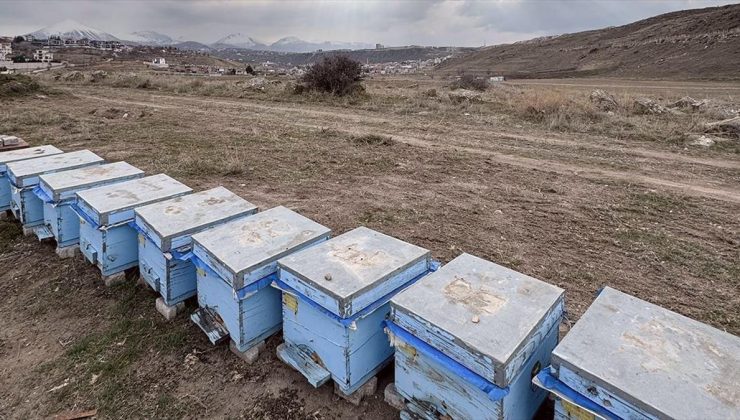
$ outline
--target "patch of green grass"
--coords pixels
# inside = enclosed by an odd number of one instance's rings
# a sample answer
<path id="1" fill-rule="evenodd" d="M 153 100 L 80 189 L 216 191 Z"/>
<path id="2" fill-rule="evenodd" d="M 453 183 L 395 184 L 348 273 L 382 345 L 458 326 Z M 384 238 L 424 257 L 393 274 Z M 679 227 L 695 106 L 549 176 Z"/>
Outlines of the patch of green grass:
<path id="1" fill-rule="evenodd" d="M 151 299 L 146 299 L 147 292 L 129 282 L 114 288 L 116 304 L 110 313 L 111 323 L 106 329 L 88 334 L 70 346 L 62 358 L 39 366 L 35 371 L 49 375 L 58 375 L 60 379 L 74 378 L 70 385 L 59 391 L 58 403 L 60 409 L 70 400 L 63 395 L 87 395 L 103 416 L 119 417 L 132 408 L 153 410 L 149 414 L 154 417 L 181 417 L 186 406 L 172 397 L 160 398 L 156 406 L 138 407 L 147 390 L 147 386 L 142 386 L 135 374 L 135 368 L 153 354 L 166 355 L 185 349 L 188 335 L 185 326 L 175 322 L 171 323 L 157 318 L 157 314 L 143 315 L 151 312 Z"/>

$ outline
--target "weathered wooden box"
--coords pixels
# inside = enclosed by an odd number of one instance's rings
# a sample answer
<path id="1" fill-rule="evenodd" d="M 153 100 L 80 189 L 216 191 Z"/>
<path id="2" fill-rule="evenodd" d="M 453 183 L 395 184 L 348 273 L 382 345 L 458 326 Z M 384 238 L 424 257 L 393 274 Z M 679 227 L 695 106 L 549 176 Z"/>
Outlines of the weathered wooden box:
<path id="1" fill-rule="evenodd" d="M 10 181 L 7 175 L 7 164 L 20 161 L 59 154 L 63 152 L 56 147 L 49 145 L 0 153 L 0 213 L 11 209 L 12 193 Z"/>
<path id="2" fill-rule="evenodd" d="M 34 231 L 39 239 L 55 238 L 58 248 L 64 248 L 77 245 L 79 241 L 79 234 L 80 224 L 79 217 L 70 206 L 76 202 L 76 193 L 88 189 L 115 183 L 143 177 L 143 171 L 125 162 L 108 163 L 72 170 L 41 175 L 38 186 L 32 191 L 42 201 L 43 205 L 44 224 L 35 227 Z"/>
<path id="3" fill-rule="evenodd" d="M 269 286 L 277 277 L 277 259 L 324 241 L 330 236 L 330 229 L 284 207 L 278 207 L 230 222 L 192 236 L 194 257 L 193 261 L 197 268 L 197 293 L 200 309 L 190 317 L 207 335 L 214 344 L 229 336 L 238 351 L 245 352 L 279 330 L 282 324 L 280 291 Z"/>
<path id="4" fill-rule="evenodd" d="M 393 351 L 383 331 L 383 322 L 389 312 L 391 297 L 430 272 L 434 265 L 429 251 L 364 227 L 360 227 L 330 240 L 322 244 L 281 259 L 278 285 L 283 291 L 283 332 L 285 343 L 278 348 L 279 357 L 304 375 L 312 385 L 317 387 L 331 379 L 344 394 L 350 395 L 392 360 Z"/>
<path id="5" fill-rule="evenodd" d="M 559 327 L 564 311 L 563 289 L 468 254 L 463 254 L 394 298 L 387 331 L 395 349 L 395 387 L 406 401 L 406 411 L 423 418 L 434 419 L 444 415 L 455 419 L 527 419 L 532 417 L 547 395 L 532 385 L 532 376 L 549 364 L 551 352 L 557 343 Z"/>
<path id="6" fill-rule="evenodd" d="M 740 419 L 740 338 L 621 292 L 607 286 L 552 353 L 552 368 L 543 370 L 534 380 L 535 384 L 552 392 L 556 398 L 556 414 L 562 418 L 687 419 Z"/>
<path id="7" fill-rule="evenodd" d="M 160 174 L 81 191 L 77 193 L 77 202 L 71 206 L 79 216 L 80 228 L 80 250 L 87 260 L 99 267 L 104 277 L 115 275 L 138 265 L 138 254 L 137 233 L 134 227 L 129 225 L 134 219 L 134 208 L 191 193 L 191 188 L 164 174 Z"/>
<path id="8" fill-rule="evenodd" d="M 140 207 L 135 210 L 135 224 L 139 233 L 139 260 L 140 276 L 155 290 L 160 293 L 166 305 L 173 306 L 196 294 L 196 267 L 186 258 L 182 257 L 191 251 L 191 236 L 229 221 L 256 213 L 257 207 L 222 186 L 209 190 Z"/>
<path id="9" fill-rule="evenodd" d="M 79 151 L 59 154 L 11 163 L 7 164 L 9 178 L 12 190 L 12 196 L 11 209 L 17 219 L 21 221 L 25 229 L 44 224 L 43 202 L 33 193 L 33 189 L 38 185 L 40 175 L 76 169 L 88 166 L 101 164 L 105 161 L 94 153 L 88 150 Z"/>

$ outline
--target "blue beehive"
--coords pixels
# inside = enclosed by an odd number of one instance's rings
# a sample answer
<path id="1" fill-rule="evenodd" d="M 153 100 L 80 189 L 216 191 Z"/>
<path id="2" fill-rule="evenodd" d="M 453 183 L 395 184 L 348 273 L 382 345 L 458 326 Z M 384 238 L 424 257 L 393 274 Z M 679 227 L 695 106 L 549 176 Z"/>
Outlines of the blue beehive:
<path id="1" fill-rule="evenodd" d="M 105 160 L 88 150 L 79 151 L 59 154 L 16 162 L 7 164 L 8 177 L 12 188 L 12 196 L 11 209 L 17 219 L 21 221 L 26 233 L 31 233 L 31 228 L 44 224 L 43 202 L 32 192 L 38 184 L 40 175 L 75 169 L 93 165 L 101 165 Z"/>
<path id="2" fill-rule="evenodd" d="M 527 419 L 532 417 L 547 394 L 531 385 L 532 376 L 549 363 L 551 351 L 557 343 L 559 326 L 564 311 L 563 290 L 533 278 L 468 254 L 463 254 L 393 299 L 387 332 L 396 350 L 395 388 L 406 401 L 406 412 L 428 419 L 436 419 L 442 416 L 457 419 Z"/>
<path id="3" fill-rule="evenodd" d="M 139 232 L 139 265 L 141 277 L 156 291 L 161 294 L 164 305 L 171 307 L 196 294 L 196 271 L 194 265 L 185 257 L 191 251 L 191 236 L 234 219 L 251 215 L 257 211 L 257 207 L 223 187 L 218 187 L 213 189 L 144 206 L 136 209 L 135 223 Z"/>
<path id="4" fill-rule="evenodd" d="M 87 189 L 143 177 L 145 172 L 125 162 L 117 162 L 109 164 L 95 165 L 73 170 L 41 175 L 38 186 L 33 190 L 35 194 L 43 203 L 44 224 L 34 228 L 36 235 L 41 239 L 54 237 L 57 243 L 57 253 L 61 256 L 69 256 L 74 254 L 64 250 L 76 249 L 79 242 L 79 230 L 80 226 L 79 217 L 71 207 L 76 201 L 76 193 Z"/>
<path id="5" fill-rule="evenodd" d="M 429 272 L 434 266 L 429 251 L 364 227 L 360 227 L 314 247 L 279 260 L 280 273 L 278 285 L 283 291 L 283 332 L 285 343 L 278 348 L 278 356 L 303 374 L 313 386 L 317 387 L 331 379 L 335 381 L 336 389 L 346 396 L 354 392 L 392 360 L 393 350 L 383 332 L 383 322 L 388 314 L 390 298 Z"/>
<path id="6" fill-rule="evenodd" d="M 214 344 L 230 336 L 233 349 L 242 353 L 256 347 L 281 328 L 280 291 L 269 286 L 277 277 L 277 259 L 326 240 L 331 230 L 284 207 L 277 207 L 254 215 L 233 221 L 203 232 L 193 235 L 193 260 L 197 268 L 197 295 L 200 308 L 190 318 L 200 326 Z"/>
<path id="7" fill-rule="evenodd" d="M 551 369 L 545 369 L 535 378 L 534 383 L 552 392 L 556 399 L 556 417 L 570 419 L 604 418 L 611 419 L 740 419 L 740 338 L 621 292 L 607 286 L 553 352 Z"/>
<path id="8" fill-rule="evenodd" d="M 7 176 L 7 164 L 13 162 L 60 154 L 63 152 L 52 145 L 47 145 L 38 147 L 9 151 L 0 153 L 0 212 L 5 212 L 11 208 L 12 196 L 10 181 Z"/>
<path id="9" fill-rule="evenodd" d="M 187 194 L 193 191 L 189 187 L 164 174 L 160 174 L 81 191 L 77 193 L 77 202 L 72 206 L 80 218 L 80 250 L 87 260 L 99 267 L 104 278 L 122 274 L 125 270 L 138 265 L 137 231 L 128 224 L 134 221 L 134 208 Z"/>

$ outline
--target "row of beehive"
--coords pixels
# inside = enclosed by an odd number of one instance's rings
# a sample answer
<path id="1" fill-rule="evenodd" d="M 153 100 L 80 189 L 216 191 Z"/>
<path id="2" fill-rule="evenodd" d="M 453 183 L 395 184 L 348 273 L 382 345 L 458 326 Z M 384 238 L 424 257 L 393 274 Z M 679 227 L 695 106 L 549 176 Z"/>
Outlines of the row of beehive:
<path id="1" fill-rule="evenodd" d="M 99 267 L 106 281 L 119 280 L 126 269 L 138 267 L 141 278 L 160 294 L 156 308 L 168 318 L 183 308 L 183 301 L 197 294 L 199 308 L 191 317 L 214 344 L 229 337 L 233 352 L 254 361 L 266 338 L 282 329 L 285 342 L 278 347 L 278 357 L 302 373 L 315 387 L 333 379 L 337 393 L 352 399 L 374 383 L 374 375 L 395 357 L 395 388 L 403 418 L 531 418 L 549 391 L 556 397 L 556 418 L 738 418 L 740 411 L 740 346 L 738 338 L 611 289 L 604 290 L 561 344 L 557 346 L 559 326 L 564 313 L 563 291 L 559 288 L 465 253 L 440 269 L 427 250 L 362 227 L 331 239 L 327 228 L 281 206 L 258 213 L 255 206 L 222 187 L 198 193 L 166 175 L 149 176 L 125 162 L 107 163 L 90 151 L 63 153 L 52 146 L 0 153 L 0 210 L 11 210 L 27 232 L 56 240 L 59 256 L 73 256 L 77 250 Z"/>

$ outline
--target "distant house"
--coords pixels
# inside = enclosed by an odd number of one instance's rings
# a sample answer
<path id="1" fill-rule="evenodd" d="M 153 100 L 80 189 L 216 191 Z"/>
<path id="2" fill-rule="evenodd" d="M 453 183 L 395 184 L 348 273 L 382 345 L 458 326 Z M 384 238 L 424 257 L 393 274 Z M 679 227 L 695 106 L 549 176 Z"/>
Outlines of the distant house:
<path id="1" fill-rule="evenodd" d="M 494 83 L 506 81 L 504 76 L 493 76 L 489 78 L 489 82 Z"/>
<path id="2" fill-rule="evenodd" d="M 76 44 L 79 46 L 88 46 L 90 41 L 86 38 L 82 38 L 82 39 L 77 40 Z"/>
<path id="3" fill-rule="evenodd" d="M 167 63 L 165 58 L 161 57 L 156 57 L 158 58 L 154 58 L 151 62 L 151 67 L 163 68 L 167 68 L 169 67 Z"/>
<path id="4" fill-rule="evenodd" d="M 34 60 L 43 62 L 48 63 L 52 61 L 53 59 L 53 54 L 47 49 L 40 49 L 35 51 L 34 56 Z"/>
<path id="5" fill-rule="evenodd" d="M 10 61 L 12 54 L 12 43 L 10 39 L 0 39 L 0 61 Z"/>
<path id="6" fill-rule="evenodd" d="M 64 42 L 60 37 L 56 36 L 50 36 L 47 42 L 48 46 L 60 46 L 64 45 Z"/>

